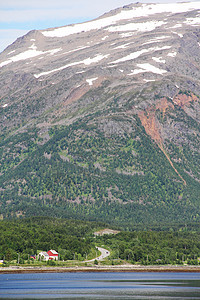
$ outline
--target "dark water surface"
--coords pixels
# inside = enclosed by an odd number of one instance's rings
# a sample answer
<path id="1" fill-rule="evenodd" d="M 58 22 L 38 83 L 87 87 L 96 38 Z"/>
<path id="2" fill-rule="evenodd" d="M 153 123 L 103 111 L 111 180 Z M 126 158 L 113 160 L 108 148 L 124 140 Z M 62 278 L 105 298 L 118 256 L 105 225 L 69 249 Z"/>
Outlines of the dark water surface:
<path id="1" fill-rule="evenodd" d="M 200 273 L 115 273 L 60 273 L 6 274 L 0 274 L 0 299 L 11 299 L 15 298 L 20 299 L 200 299 Z"/>

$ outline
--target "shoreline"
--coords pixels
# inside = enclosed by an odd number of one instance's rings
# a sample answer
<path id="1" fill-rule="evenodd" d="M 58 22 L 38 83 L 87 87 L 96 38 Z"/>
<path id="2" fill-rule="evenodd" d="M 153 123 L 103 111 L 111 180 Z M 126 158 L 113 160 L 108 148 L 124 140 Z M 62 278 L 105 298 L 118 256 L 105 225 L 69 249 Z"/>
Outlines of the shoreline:
<path id="1" fill-rule="evenodd" d="M 170 265 L 166 266 L 149 266 L 127 265 L 120 265 L 118 266 L 94 266 L 82 267 L 78 266 L 74 267 L 25 267 L 19 266 L 1 267 L 0 270 L 0 274 L 16 274 L 39 273 L 65 273 L 88 272 L 157 272 L 169 272 L 176 273 L 174 272 L 181 273 L 190 273 L 194 272 L 196 273 L 200 273 L 200 266 L 180 266 L 176 265 L 174 266 Z"/>

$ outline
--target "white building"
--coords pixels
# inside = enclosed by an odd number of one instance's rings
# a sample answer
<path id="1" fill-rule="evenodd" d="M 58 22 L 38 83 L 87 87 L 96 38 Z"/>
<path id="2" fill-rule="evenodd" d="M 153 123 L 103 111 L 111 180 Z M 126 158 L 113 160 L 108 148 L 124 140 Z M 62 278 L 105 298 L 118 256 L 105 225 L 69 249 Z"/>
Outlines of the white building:
<path id="1" fill-rule="evenodd" d="M 48 253 L 43 251 L 44 252 L 40 252 L 38 255 L 38 260 L 47 261 L 49 260 L 49 256 Z"/>

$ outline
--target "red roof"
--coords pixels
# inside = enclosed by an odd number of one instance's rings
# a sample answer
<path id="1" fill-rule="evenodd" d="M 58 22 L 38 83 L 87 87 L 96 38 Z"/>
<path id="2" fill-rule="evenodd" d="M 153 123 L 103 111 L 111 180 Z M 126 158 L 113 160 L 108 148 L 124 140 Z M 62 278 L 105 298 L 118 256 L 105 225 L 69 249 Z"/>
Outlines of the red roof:
<path id="1" fill-rule="evenodd" d="M 50 250 L 46 253 L 50 256 L 58 256 L 58 253 L 54 250 Z"/>

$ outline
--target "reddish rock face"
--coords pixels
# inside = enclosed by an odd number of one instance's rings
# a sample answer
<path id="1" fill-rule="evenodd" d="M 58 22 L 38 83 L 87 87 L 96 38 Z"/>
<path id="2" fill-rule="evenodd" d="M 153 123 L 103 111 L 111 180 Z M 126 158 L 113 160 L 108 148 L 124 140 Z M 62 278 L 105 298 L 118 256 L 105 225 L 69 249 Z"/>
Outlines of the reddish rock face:
<path id="1" fill-rule="evenodd" d="M 174 104 L 179 106 L 183 108 L 184 110 L 187 105 L 187 107 L 190 106 L 191 102 L 195 102 L 199 100 L 199 98 L 195 95 L 192 93 L 188 94 L 190 95 L 184 94 L 179 94 L 173 98 L 173 100 Z"/>
<path id="2" fill-rule="evenodd" d="M 155 111 L 151 111 L 146 112 L 142 111 L 138 113 L 138 115 L 144 128 L 145 128 L 146 133 L 151 136 L 151 138 L 157 142 L 159 144 L 163 143 L 162 142 L 162 139 L 159 130 L 159 124 L 157 118 L 156 120 Z"/>
<path id="3" fill-rule="evenodd" d="M 174 109 L 174 105 L 170 102 L 168 101 L 166 97 L 160 99 L 158 99 L 155 104 L 151 106 L 144 111 L 139 111 L 138 114 L 139 117 L 143 126 L 144 127 L 147 134 L 150 135 L 153 140 L 156 141 L 157 144 L 161 145 L 163 141 L 163 139 L 161 135 L 161 125 L 156 117 L 156 112 L 157 110 L 161 111 L 165 116 L 166 111 L 170 108 Z"/>
<path id="4" fill-rule="evenodd" d="M 176 105 L 182 108 L 186 113 L 192 102 L 196 102 L 200 100 L 199 99 L 198 97 L 192 93 L 188 94 L 179 94 L 175 96 L 172 100 L 172 102 L 168 100 L 167 99 L 166 97 L 156 100 L 155 104 L 147 108 L 146 110 L 142 111 L 138 111 L 138 115 L 144 128 L 145 128 L 146 133 L 151 136 L 151 137 L 157 144 L 161 145 L 164 140 L 161 131 L 162 124 L 159 121 L 156 116 L 156 111 L 159 111 L 158 110 L 163 113 L 163 117 L 170 108 L 174 110 Z M 172 103 L 173 101 L 174 105 Z"/>

